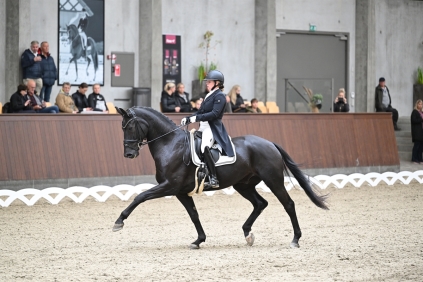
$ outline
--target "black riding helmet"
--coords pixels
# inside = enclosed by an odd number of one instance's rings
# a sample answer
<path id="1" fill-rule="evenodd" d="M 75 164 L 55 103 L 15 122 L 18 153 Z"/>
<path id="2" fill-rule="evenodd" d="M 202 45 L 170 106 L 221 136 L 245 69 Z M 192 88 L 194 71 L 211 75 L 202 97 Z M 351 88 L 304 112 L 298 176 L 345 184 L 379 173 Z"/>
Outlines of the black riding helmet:
<path id="1" fill-rule="evenodd" d="M 223 89 L 224 80 L 224 76 L 220 71 L 216 70 L 213 70 L 209 71 L 204 79 L 205 80 L 209 80 L 218 81 L 220 82 L 219 87 L 221 89 Z M 216 82 L 215 81 L 215 87 L 214 85 L 213 90 L 216 86 Z"/>

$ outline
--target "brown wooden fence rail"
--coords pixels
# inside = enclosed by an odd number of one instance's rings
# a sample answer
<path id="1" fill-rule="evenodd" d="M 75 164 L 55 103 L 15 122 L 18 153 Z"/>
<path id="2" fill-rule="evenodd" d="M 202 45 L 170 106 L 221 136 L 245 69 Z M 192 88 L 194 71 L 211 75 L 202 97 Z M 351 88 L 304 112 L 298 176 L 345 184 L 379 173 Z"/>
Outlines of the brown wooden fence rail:
<path id="1" fill-rule="evenodd" d="M 55 179 L 149 175 L 155 174 L 154 163 L 147 147 L 141 150 L 140 156 L 133 160 L 123 158 L 123 134 L 121 128 L 121 117 L 117 115 L 71 115 L 67 114 L 49 115 L 35 115 L 9 114 L 0 116 L 0 181 Z M 391 166 L 399 165 L 395 136 L 390 115 L 385 113 L 355 114 L 237 114 L 225 115 L 224 122 L 231 137 L 249 134 L 257 135 L 282 145 L 297 163 L 301 163 L 304 168 L 329 168 L 352 167 Z M 184 114 L 168 114 L 170 118 L 178 124 Z"/>

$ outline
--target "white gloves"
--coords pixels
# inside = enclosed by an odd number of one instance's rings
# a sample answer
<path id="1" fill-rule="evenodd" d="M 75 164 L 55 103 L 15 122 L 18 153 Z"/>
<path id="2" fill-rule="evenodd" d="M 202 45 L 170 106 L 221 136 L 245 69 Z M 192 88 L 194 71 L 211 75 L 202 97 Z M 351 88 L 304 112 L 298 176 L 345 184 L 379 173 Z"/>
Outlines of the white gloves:
<path id="1" fill-rule="evenodd" d="M 192 116 L 190 117 L 186 117 L 181 120 L 181 125 L 183 125 L 196 122 L 196 116 Z"/>

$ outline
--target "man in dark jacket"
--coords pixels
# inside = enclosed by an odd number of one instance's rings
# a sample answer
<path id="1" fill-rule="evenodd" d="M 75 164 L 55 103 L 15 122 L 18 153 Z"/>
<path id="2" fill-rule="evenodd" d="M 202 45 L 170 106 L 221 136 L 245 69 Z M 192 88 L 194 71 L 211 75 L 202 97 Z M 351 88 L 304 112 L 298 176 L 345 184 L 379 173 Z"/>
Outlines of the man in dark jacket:
<path id="1" fill-rule="evenodd" d="M 57 71 L 54 60 L 49 51 L 49 46 L 48 42 L 41 42 L 41 54 L 42 62 L 41 60 L 42 74 L 42 78 L 43 86 L 40 93 L 40 98 L 49 103 L 52 88 L 57 78 Z"/>
<path id="2" fill-rule="evenodd" d="M 89 108 L 88 100 L 85 94 L 87 92 L 88 88 L 88 87 L 87 83 L 81 83 L 79 86 L 77 91 L 73 94 L 72 95 L 72 100 L 73 98 L 75 104 L 78 109 L 78 113 L 87 112 L 92 112 L 93 110 L 90 106 Z"/>
<path id="3" fill-rule="evenodd" d="M 36 82 L 36 90 L 39 94 L 43 86 L 42 79 L 42 72 L 41 61 L 42 59 L 40 54 L 38 54 L 39 46 L 38 41 L 32 41 L 31 44 L 30 49 L 26 49 L 23 53 L 21 57 L 21 64 L 23 71 L 23 82 L 25 85 L 30 78 Z"/>
<path id="4" fill-rule="evenodd" d="M 190 102 L 189 95 L 188 93 L 184 91 L 185 89 L 184 85 L 182 83 L 178 83 L 176 88 L 176 92 L 174 93 L 175 99 L 175 104 L 180 107 L 180 112 L 190 112 L 192 107 Z"/>
<path id="5" fill-rule="evenodd" d="M 394 108 L 391 105 L 391 98 L 388 87 L 385 84 L 385 78 L 381 77 L 379 80 L 379 84 L 375 89 L 375 107 L 377 112 L 391 112 L 393 121 L 394 128 L 397 132 L 401 129 L 397 126 L 398 116 L 398 111 Z"/>
<path id="6" fill-rule="evenodd" d="M 31 101 L 26 97 L 27 93 L 27 86 L 23 84 L 22 84 L 18 86 L 17 92 L 16 92 L 11 96 L 10 101 L 10 105 L 12 109 L 11 113 L 35 113 L 31 106 Z"/>
<path id="7" fill-rule="evenodd" d="M 55 114 L 60 112 L 58 106 L 54 105 L 54 106 L 47 107 L 45 101 L 43 101 L 41 97 L 38 96 L 35 90 L 35 88 L 36 84 L 34 80 L 28 80 L 27 85 L 27 94 L 26 99 L 30 100 L 32 109 L 37 113 L 51 113 Z"/>

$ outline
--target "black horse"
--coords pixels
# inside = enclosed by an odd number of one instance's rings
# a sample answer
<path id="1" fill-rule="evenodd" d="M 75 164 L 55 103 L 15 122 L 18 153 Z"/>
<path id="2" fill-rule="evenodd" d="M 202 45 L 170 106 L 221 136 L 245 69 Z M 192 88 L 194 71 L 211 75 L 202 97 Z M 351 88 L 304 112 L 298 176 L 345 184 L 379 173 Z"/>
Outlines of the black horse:
<path id="1" fill-rule="evenodd" d="M 70 65 L 74 61 L 76 73 L 76 77 L 75 81 L 79 80 L 78 79 L 78 73 L 77 60 L 84 55 L 84 51 L 82 45 L 82 40 L 77 28 L 75 25 L 72 24 L 67 26 L 68 38 L 71 42 L 71 53 L 72 57 L 70 61 L 67 69 L 66 74 L 67 76 Z M 96 43 L 93 38 L 89 37 L 87 39 L 86 48 L 91 47 L 91 51 L 90 54 L 93 61 L 94 67 L 94 76 L 93 81 L 97 80 L 96 79 L 96 75 L 98 68 L 98 52 L 97 48 Z M 92 60 L 89 58 L 88 49 L 87 51 L 87 55 L 86 57 L 88 62 L 86 70 L 87 78 L 89 75 L 88 69 Z"/>
<path id="2" fill-rule="evenodd" d="M 124 221 L 138 205 L 145 201 L 161 197 L 175 195 L 186 209 L 198 233 L 198 239 L 191 244 L 190 248 L 198 248 L 201 243 L 205 241 L 206 236 L 201 224 L 193 199 L 187 195 L 195 186 L 195 173 L 196 167 L 192 164 L 186 165 L 190 156 L 187 140 L 187 132 L 179 129 L 169 118 L 151 108 L 141 107 L 135 107 L 126 111 L 120 108 L 115 108 L 123 117 L 122 127 L 124 134 L 124 157 L 133 159 L 139 155 L 139 148 L 144 139 L 151 141 L 148 145 L 156 166 L 156 178 L 158 185 L 136 196 L 134 200 L 121 214 L 115 223 L 112 231 L 120 231 L 124 225 Z M 284 174 L 291 172 L 312 202 L 317 206 L 323 209 L 328 209 L 324 196 L 317 195 L 313 190 L 308 180 L 287 153 L 279 146 L 271 142 L 256 136 L 250 135 L 232 138 L 236 149 L 237 159 L 234 164 L 217 167 L 217 176 L 221 187 L 227 187 L 231 186 L 241 195 L 253 204 L 253 211 L 242 227 L 248 245 L 253 245 L 254 239 L 251 228 L 256 219 L 269 203 L 256 191 L 255 187 L 262 179 L 284 207 L 290 218 L 294 229 L 294 237 L 291 243 L 291 247 L 299 247 L 298 242 L 301 236 L 301 232 L 295 210 L 295 206 L 284 186 Z"/>

